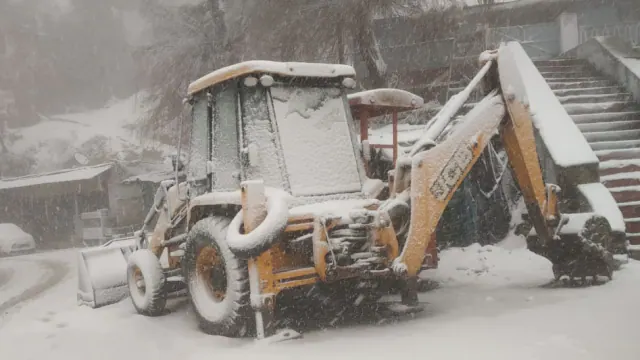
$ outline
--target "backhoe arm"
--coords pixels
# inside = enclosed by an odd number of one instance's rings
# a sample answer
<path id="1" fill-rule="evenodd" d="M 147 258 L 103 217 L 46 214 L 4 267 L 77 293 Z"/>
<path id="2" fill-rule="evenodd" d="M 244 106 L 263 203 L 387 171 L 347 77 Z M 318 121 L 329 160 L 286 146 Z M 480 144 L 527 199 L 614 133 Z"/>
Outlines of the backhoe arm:
<path id="1" fill-rule="evenodd" d="M 545 244 L 549 243 L 552 239 L 552 228 L 558 225 L 559 215 L 557 207 L 557 195 L 560 189 L 557 185 L 549 184 L 546 189 L 544 184 L 535 141 L 532 122 L 528 107 L 516 100 L 514 96 L 506 92 L 506 107 L 508 115 L 504 124 L 500 129 L 501 138 L 508 156 L 509 162 L 522 193 L 530 219 L 538 235 Z"/>
<path id="2" fill-rule="evenodd" d="M 407 241 L 401 254 L 396 263 L 398 270 L 414 277 L 420 270 L 426 250 L 444 211 L 451 198 L 487 146 L 492 136 L 499 131 L 516 179 L 522 191 L 531 221 L 544 244 L 551 240 L 552 234 L 548 224 L 554 223 L 558 218 L 556 202 L 558 186 L 550 185 L 546 194 L 538 158 L 531 119 L 528 110 L 524 105 L 511 98 L 506 100 L 495 90 L 479 103 L 465 118 L 462 123 L 451 136 L 433 148 L 413 156 L 411 175 L 411 224 Z"/>
<path id="3" fill-rule="evenodd" d="M 420 271 L 426 250 L 439 221 L 454 192 L 460 185 L 491 140 L 505 116 L 506 110 L 502 96 L 495 90 L 488 95 L 466 115 L 463 121 L 446 140 L 442 141 L 432 148 L 418 153 L 412 157 L 411 180 L 410 188 L 411 208 L 410 227 L 406 242 L 401 254 L 394 262 L 394 270 L 398 273 L 404 274 L 410 277 L 415 276 Z"/>
<path id="4" fill-rule="evenodd" d="M 559 187 L 552 184 L 545 186 L 538 157 L 532 119 L 528 106 L 516 98 L 506 83 L 514 80 L 506 75 L 507 71 L 500 71 L 502 63 L 494 53 L 487 56 L 487 62 L 479 74 L 493 90 L 467 114 L 448 136 L 442 134 L 454 113 L 455 106 L 435 118 L 436 124 L 431 126 L 410 153 L 410 159 L 398 159 L 391 196 L 401 200 L 409 191 L 411 209 L 409 229 L 407 239 L 399 256 L 394 260 L 393 269 L 396 274 L 409 278 L 415 278 L 421 269 L 427 249 L 431 241 L 435 241 L 435 231 L 445 209 L 455 192 L 490 142 L 492 136 L 499 133 L 506 150 L 511 168 L 522 193 L 534 229 L 527 238 L 528 249 L 552 261 L 555 278 L 567 275 L 570 279 L 590 277 L 594 279 L 602 275 L 611 277 L 614 265 L 607 250 L 611 229 L 606 219 L 593 213 L 560 214 L 558 210 L 558 199 Z M 470 89 L 478 84 L 477 76 L 465 90 L 467 95 Z M 410 173 L 399 170 L 411 162 Z"/>

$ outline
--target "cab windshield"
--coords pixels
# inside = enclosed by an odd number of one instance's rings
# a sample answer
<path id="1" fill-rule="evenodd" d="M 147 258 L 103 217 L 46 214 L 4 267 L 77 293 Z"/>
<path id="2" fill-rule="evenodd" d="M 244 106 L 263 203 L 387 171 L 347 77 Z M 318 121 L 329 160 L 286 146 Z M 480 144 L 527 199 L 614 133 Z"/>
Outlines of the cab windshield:
<path id="1" fill-rule="evenodd" d="M 343 91 L 335 87 L 321 87 L 274 85 L 271 90 L 277 124 L 279 131 L 292 194 L 296 196 L 322 195 L 340 193 L 359 192 L 362 185 L 354 149 L 351 131 L 348 124 Z"/>

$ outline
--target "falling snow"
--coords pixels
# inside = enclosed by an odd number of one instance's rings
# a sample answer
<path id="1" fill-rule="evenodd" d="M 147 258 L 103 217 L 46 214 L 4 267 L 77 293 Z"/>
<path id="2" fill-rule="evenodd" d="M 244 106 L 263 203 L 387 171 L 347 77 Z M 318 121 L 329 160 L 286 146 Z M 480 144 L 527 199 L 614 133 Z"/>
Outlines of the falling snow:
<path id="1" fill-rule="evenodd" d="M 0 2 L 0 359 L 265 359 L 382 359 L 417 358 L 493 360 L 637 360 L 640 356 L 637 303 L 640 298 L 640 241 L 640 105 L 637 99 L 640 70 L 637 0 L 552 0 L 386 0 L 305 0 L 272 2 L 253 0 L 12 0 Z M 305 287 L 300 302 L 282 309 L 279 327 L 292 326 L 304 337 L 284 343 L 209 335 L 199 328 L 194 307 L 213 317 L 252 309 L 271 294 L 256 292 L 265 271 L 248 259 L 276 243 L 284 256 L 268 256 L 269 262 L 283 265 L 277 281 L 294 271 L 300 283 L 330 275 L 334 260 L 382 260 L 372 245 L 381 233 L 364 232 L 369 216 L 376 225 L 390 226 L 384 210 L 417 209 L 428 192 L 449 208 L 426 204 L 426 220 L 400 214 L 414 223 L 398 241 L 437 225 L 438 265 L 420 272 L 421 284 L 431 285 L 417 296 L 425 311 L 410 315 L 389 314 L 414 309 L 390 293 L 355 315 L 349 306 L 298 309 L 315 295 Z M 585 220 L 595 214 L 605 217 L 617 237 L 626 232 L 629 253 L 614 254 L 622 266 L 601 286 L 570 288 L 555 283 L 551 261 L 529 250 L 523 232 L 531 232 L 521 191 L 526 184 L 516 184 L 498 129 L 508 112 L 504 103 L 516 98 L 530 109 L 537 145 L 545 177 L 573 185 L 561 191 L 562 211 L 576 212 L 562 233 L 579 233 Z M 198 231 L 224 238 L 226 246 L 206 248 L 226 257 L 224 280 L 248 301 L 238 306 L 231 295 L 214 300 L 209 286 L 168 299 L 166 313 L 156 317 L 138 315 L 129 296 L 127 265 L 130 253 L 144 240 L 182 242 L 194 222 Z M 596 37 L 626 70 L 627 82 L 594 71 L 602 67 L 572 57 L 570 50 Z M 428 180 L 414 174 L 409 189 L 387 202 L 389 180 L 410 168 L 430 175 Z M 243 205 L 265 201 L 266 218 L 245 234 Z M 461 191 L 453 192 L 478 145 L 488 148 L 473 170 L 483 165 L 487 179 L 470 172 Z M 366 163 L 360 136 L 366 133 L 370 144 L 384 146 L 374 157 L 385 165 Z M 159 203 L 152 201 L 161 181 L 170 178 L 183 182 Z M 87 228 L 105 239 L 120 240 L 87 249 L 82 240 Z M 170 253 L 178 258 L 190 250 L 183 244 L 163 250 L 159 263 L 168 268 Z M 400 256 L 390 263 L 383 259 L 380 272 L 407 270 Z M 401 109 L 398 125 L 376 112 L 383 108 Z M 307 229 L 309 220 L 332 220 L 323 233 Z M 184 281 L 185 272 L 180 267 L 166 274 L 168 283 Z M 370 110 L 369 129 L 359 129 L 361 116 L 355 106 Z M 492 226 L 505 228 L 499 236 L 475 235 Z M 440 237 L 446 227 L 448 236 L 467 245 L 456 246 Z M 398 142 L 396 172 L 392 169 L 394 137 Z M 495 208 L 511 215 L 508 221 L 494 218 Z M 153 215 L 144 233 L 138 232 L 147 214 Z M 144 263 L 160 274 L 152 255 Z M 333 242 L 358 249 L 328 249 Z M 615 43 L 631 50 L 623 54 L 610 45 Z M 91 309 L 91 301 L 114 303 Z M 88 220 L 82 213 L 103 214 Z"/>

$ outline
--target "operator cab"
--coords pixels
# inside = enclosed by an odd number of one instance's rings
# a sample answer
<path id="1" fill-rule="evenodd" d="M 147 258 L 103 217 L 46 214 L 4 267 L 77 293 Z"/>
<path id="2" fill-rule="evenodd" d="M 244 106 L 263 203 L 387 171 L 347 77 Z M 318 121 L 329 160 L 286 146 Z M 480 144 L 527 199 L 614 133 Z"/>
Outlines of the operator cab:
<path id="1" fill-rule="evenodd" d="M 355 86 L 355 70 L 350 66 L 342 65 L 261 61 L 249 61 L 219 69 L 190 84 L 188 91 L 189 101 L 192 105 L 192 123 L 189 150 L 188 172 L 192 196 L 208 192 L 236 191 L 244 180 L 263 179 L 265 186 L 284 190 L 295 198 L 337 196 L 341 198 L 361 197 L 366 175 L 360 154 L 355 125 L 349 109 L 346 91 Z"/>

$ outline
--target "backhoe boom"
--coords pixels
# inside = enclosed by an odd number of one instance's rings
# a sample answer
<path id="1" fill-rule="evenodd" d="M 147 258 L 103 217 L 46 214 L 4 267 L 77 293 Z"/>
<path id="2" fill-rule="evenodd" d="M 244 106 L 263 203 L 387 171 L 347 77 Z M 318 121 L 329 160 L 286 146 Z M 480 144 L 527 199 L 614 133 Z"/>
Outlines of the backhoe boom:
<path id="1" fill-rule="evenodd" d="M 442 214 L 455 191 L 460 185 L 482 153 L 505 116 L 505 110 L 504 101 L 497 91 L 493 91 L 482 100 L 466 117 L 461 126 L 457 127 L 451 136 L 431 149 L 416 154 L 412 159 L 410 194 L 411 194 L 411 225 L 406 243 L 401 254 L 395 263 L 396 270 L 405 273 L 409 276 L 416 276 L 420 270 L 426 250 Z"/>
<path id="2" fill-rule="evenodd" d="M 500 129 L 501 138 L 508 156 L 509 164 L 513 170 L 514 175 L 521 190 L 530 219 L 538 234 L 545 244 L 552 241 L 552 235 L 549 225 L 556 225 L 558 217 L 557 210 L 557 193 L 559 189 L 556 185 L 549 185 L 546 194 L 540 165 L 537 154 L 531 118 L 527 107 L 513 98 L 510 94 L 507 95 L 506 107 L 508 115 L 504 124 Z"/>
<path id="3" fill-rule="evenodd" d="M 415 277 L 420 272 L 426 251 L 431 241 L 435 241 L 435 231 L 445 209 L 455 192 L 488 145 L 494 135 L 499 133 L 505 148 L 512 171 L 522 193 L 533 229 L 527 238 L 528 249 L 551 260 L 556 278 L 566 275 L 573 279 L 589 276 L 596 280 L 599 275 L 611 277 L 612 267 L 606 247 L 610 231 L 606 219 L 589 213 L 577 214 L 560 214 L 558 210 L 559 186 L 544 183 L 536 146 L 531 115 L 528 106 L 517 99 L 504 85 L 504 77 L 499 75 L 499 63 L 494 52 L 486 61 L 494 68 L 488 72 L 486 63 L 482 70 L 484 83 L 493 85 L 493 89 L 447 134 L 430 134 L 419 141 L 410 154 L 411 158 L 399 160 L 394 174 L 392 195 L 400 200 L 402 192 L 409 191 L 411 208 L 410 224 L 406 242 L 399 257 L 395 259 L 393 266 L 395 273 L 410 278 Z M 563 232 L 563 226 L 571 221 L 570 232 Z M 447 124 L 440 124 L 443 131 Z M 407 171 L 409 162 L 412 170 Z"/>

